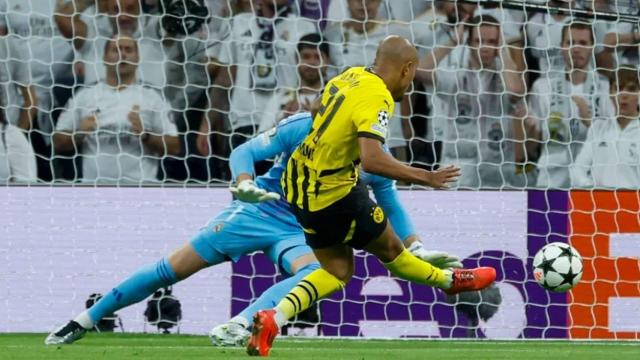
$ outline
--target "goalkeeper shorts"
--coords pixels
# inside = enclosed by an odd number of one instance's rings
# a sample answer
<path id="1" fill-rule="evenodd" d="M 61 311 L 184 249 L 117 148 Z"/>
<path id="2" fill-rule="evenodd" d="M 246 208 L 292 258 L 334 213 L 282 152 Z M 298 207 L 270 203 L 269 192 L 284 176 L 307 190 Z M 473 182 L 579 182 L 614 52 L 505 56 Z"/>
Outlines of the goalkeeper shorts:
<path id="1" fill-rule="evenodd" d="M 345 244 L 355 249 L 361 249 L 381 235 L 387 226 L 387 219 L 384 212 L 369 196 L 368 188 L 363 183 L 359 182 L 348 195 L 324 209 L 312 212 L 301 209 L 294 206 L 294 212 L 298 221 L 303 228 L 307 244 L 313 249 L 326 248 L 340 243 Z"/>

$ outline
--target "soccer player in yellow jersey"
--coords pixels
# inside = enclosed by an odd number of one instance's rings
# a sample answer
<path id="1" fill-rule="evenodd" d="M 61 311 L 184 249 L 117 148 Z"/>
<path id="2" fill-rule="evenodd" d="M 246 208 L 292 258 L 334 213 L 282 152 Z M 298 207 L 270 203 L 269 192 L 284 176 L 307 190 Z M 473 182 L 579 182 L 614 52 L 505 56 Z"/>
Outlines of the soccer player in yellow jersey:
<path id="1" fill-rule="evenodd" d="M 306 240 L 322 267 L 309 274 L 273 309 L 260 311 L 255 315 L 253 329 L 247 348 L 248 354 L 267 356 L 276 335 L 289 318 L 306 309 L 314 302 L 342 289 L 353 275 L 353 249 L 363 249 L 375 255 L 391 273 L 403 279 L 440 288 L 449 294 L 485 288 L 495 280 L 496 273 L 494 268 L 459 269 L 441 270 L 413 256 L 403 245 L 387 222 L 386 215 L 370 198 L 366 187 L 358 181 L 358 167 L 367 172 L 406 182 L 443 189 L 460 175 L 459 169 L 451 166 L 432 172 L 408 166 L 396 160 L 383 149 L 390 117 L 393 113 L 395 101 L 400 101 L 414 77 L 418 63 L 417 53 L 413 45 L 403 37 L 389 36 L 380 43 L 373 66 L 369 68 L 351 68 L 333 79 L 326 85 L 319 107 L 315 113 L 311 132 L 291 156 L 282 179 L 284 193 L 305 233 Z"/>

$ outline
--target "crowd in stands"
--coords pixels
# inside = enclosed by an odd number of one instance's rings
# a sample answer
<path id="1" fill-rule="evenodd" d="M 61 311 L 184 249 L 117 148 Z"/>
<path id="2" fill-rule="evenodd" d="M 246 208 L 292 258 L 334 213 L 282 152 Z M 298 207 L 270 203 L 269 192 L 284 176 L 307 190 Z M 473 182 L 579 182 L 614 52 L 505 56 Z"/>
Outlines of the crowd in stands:
<path id="1" fill-rule="evenodd" d="M 309 109 L 327 81 L 349 67 L 372 65 L 378 43 L 388 35 L 401 35 L 416 44 L 421 62 L 411 91 L 395 108 L 386 145 L 397 159 L 429 170 L 444 164 L 457 164 L 463 171 L 455 189 L 499 189 L 640 188 L 640 136 L 639 101 L 640 29 L 636 23 L 606 18 L 590 19 L 553 9 L 583 9 L 612 14 L 640 14 L 637 0 L 530 0 L 531 4 L 547 4 L 546 11 L 510 9 L 469 1 L 381 0 L 0 0 L 0 183 L 76 183 L 99 184 L 222 183 L 231 180 L 227 161 L 231 150 L 291 114 Z"/>

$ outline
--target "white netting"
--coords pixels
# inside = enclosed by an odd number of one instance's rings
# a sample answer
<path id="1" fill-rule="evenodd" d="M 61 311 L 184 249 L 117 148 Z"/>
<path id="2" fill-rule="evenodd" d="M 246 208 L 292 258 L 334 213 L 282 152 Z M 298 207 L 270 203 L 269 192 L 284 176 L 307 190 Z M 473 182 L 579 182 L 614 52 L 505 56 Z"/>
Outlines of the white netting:
<path id="1" fill-rule="evenodd" d="M 389 146 L 398 158 L 424 168 L 443 163 L 457 163 L 464 169 L 459 188 L 505 188 L 636 187 L 640 185 L 634 104 L 624 109 L 633 120 L 607 152 L 580 150 L 611 139 L 617 127 L 605 125 L 619 113 L 616 104 L 624 99 L 609 100 L 609 83 L 620 76 L 618 70 L 638 64 L 637 1 L 598 1 L 504 2 L 504 10 L 494 2 L 416 1 L 313 1 L 239 2 L 192 0 L 135 1 L 92 1 L 4 0 L 0 2 L 0 27 L 9 35 L 2 38 L 2 89 L 5 120 L 26 132 L 30 145 L 9 125 L 3 153 L 1 179 L 20 181 L 44 181 L 136 184 L 150 182 L 216 182 L 229 180 L 227 161 L 230 150 L 257 133 L 268 129 L 284 116 L 304 109 L 320 92 L 323 82 L 347 67 L 372 64 L 377 43 L 390 33 L 405 36 L 416 44 L 423 62 L 412 91 L 396 109 L 396 121 L 391 122 Z M 127 40 L 119 48 L 110 40 L 116 32 L 135 40 L 134 49 L 127 50 Z M 631 67 L 618 87 L 636 86 Z M 471 26 L 457 42 L 454 33 L 462 20 Z M 563 28 L 568 24 L 576 25 L 561 44 Z M 111 86 L 133 84 L 120 91 Z M 113 66 L 119 61 L 129 65 Z"/>
<path id="2" fill-rule="evenodd" d="M 638 119 L 639 11 L 637 1 L 503 1 L 505 8 L 495 7 L 498 2 L 379 0 L 218 1 L 209 0 L 0 0 L 0 63 L 1 127 L 0 183 L 46 182 L 132 185 L 227 182 L 229 151 L 289 114 L 305 109 L 321 90 L 323 82 L 347 67 L 371 65 L 378 42 L 391 33 L 409 38 L 418 48 L 422 63 L 410 94 L 396 108 L 396 120 L 391 122 L 388 144 L 396 158 L 424 168 L 453 163 L 463 167 L 458 189 L 517 189 L 640 188 L 640 123 Z M 424 203 L 438 204 L 423 193 L 409 191 L 402 194 L 409 201 L 421 233 L 434 248 L 444 239 L 466 239 L 445 249 L 464 256 L 470 264 L 490 264 L 500 269 L 502 304 L 496 318 L 477 321 L 488 337 L 520 337 L 638 338 L 637 317 L 625 317 L 637 307 L 638 259 L 616 259 L 623 256 L 638 256 L 638 217 L 637 192 L 492 192 L 442 197 L 443 207 L 425 208 Z M 476 328 L 463 313 L 470 309 L 455 309 L 430 290 L 389 279 L 386 272 L 371 259 L 359 256 L 355 283 L 343 301 L 327 300 L 321 306 L 324 335 L 463 336 Z M 585 258 L 584 287 L 570 298 L 549 294 L 532 282 L 531 258 L 545 242 L 570 241 Z M 234 267 L 237 290 L 226 299 L 234 313 L 263 290 L 273 276 L 273 270 L 255 258 L 246 258 Z M 39 247 L 46 229 L 33 229 L 16 236 L 16 225 L 27 226 L 6 205 L 1 229 L 5 239 L 27 238 Z M 6 204 L 27 201 L 37 209 L 59 189 L 52 187 L 41 197 L 20 193 L 23 188 L 5 189 Z M 134 229 L 121 216 L 113 215 L 108 231 Z M 191 215 L 186 211 L 165 228 L 179 229 Z M 74 220 L 57 230 L 72 232 L 82 229 L 82 222 Z M 39 220 L 54 224 L 56 208 L 50 208 Z M 26 322 L 6 330 L 30 330 Z M 470 26 L 459 34 L 456 30 L 463 21 Z M 3 249 L 20 250 L 15 240 Z M 145 217 L 141 223 L 153 223 L 153 217 Z M 421 224 L 421 218 L 440 219 Z M 72 277 L 74 269 L 60 270 Z M 71 248 L 82 249 L 81 239 Z M 96 199 L 107 195 L 96 190 Z M 490 304 L 481 311 L 496 310 Z M 372 275 L 381 280 L 364 281 Z"/>

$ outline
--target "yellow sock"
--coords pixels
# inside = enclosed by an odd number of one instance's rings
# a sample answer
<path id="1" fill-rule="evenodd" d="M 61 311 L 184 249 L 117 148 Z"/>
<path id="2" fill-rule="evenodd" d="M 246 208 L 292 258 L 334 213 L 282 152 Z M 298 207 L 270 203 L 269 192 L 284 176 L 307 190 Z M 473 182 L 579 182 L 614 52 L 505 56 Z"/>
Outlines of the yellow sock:
<path id="1" fill-rule="evenodd" d="M 310 307 L 316 301 L 344 288 L 345 283 L 340 280 L 325 270 L 321 268 L 314 271 L 301 280 L 278 304 L 276 308 L 280 314 L 284 315 L 287 320 Z"/>
<path id="2" fill-rule="evenodd" d="M 437 268 L 413 255 L 405 248 L 393 261 L 383 264 L 391 273 L 403 279 L 418 283 L 441 288 L 449 288 L 451 280 L 446 276 L 442 269 Z"/>

